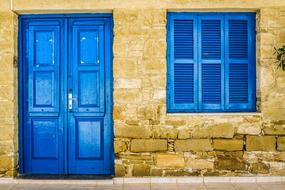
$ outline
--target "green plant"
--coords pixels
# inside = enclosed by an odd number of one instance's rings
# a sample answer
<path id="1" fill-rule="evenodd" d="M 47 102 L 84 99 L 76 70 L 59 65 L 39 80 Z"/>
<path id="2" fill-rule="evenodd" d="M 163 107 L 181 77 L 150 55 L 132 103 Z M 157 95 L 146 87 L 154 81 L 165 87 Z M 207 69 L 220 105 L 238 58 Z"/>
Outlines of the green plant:
<path id="1" fill-rule="evenodd" d="M 275 46 L 274 50 L 275 48 L 275 53 L 274 53 L 276 56 L 276 63 L 278 64 L 278 68 L 282 68 L 283 72 L 285 69 L 285 45 L 281 46 L 283 47 L 277 48 Z"/>

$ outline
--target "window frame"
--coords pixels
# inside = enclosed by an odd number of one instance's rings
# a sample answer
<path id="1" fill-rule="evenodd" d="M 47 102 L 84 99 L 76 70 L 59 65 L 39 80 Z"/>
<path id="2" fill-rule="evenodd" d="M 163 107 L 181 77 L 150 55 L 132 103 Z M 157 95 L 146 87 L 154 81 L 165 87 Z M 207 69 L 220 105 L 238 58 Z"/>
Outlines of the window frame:
<path id="1" fill-rule="evenodd" d="M 256 12 L 219 12 L 215 13 L 211 12 L 167 12 L 167 37 L 166 41 L 167 45 L 167 79 L 166 92 L 167 113 L 219 113 L 252 112 L 256 112 L 256 29 L 255 31 L 256 23 Z M 222 49 L 221 56 L 222 63 L 221 64 L 221 75 L 223 81 L 221 89 L 223 91 L 221 103 L 221 109 L 211 109 L 211 106 L 205 108 L 201 107 L 201 100 L 202 92 L 200 83 L 202 82 L 200 73 L 201 71 L 201 62 L 199 54 L 201 54 L 201 45 L 199 39 L 201 29 L 199 25 L 201 18 L 222 18 L 221 29 L 221 38 L 222 43 L 221 45 Z M 229 75 L 228 62 L 228 48 L 227 50 L 228 42 L 228 22 L 229 18 L 237 19 L 239 18 L 248 20 L 248 64 L 249 68 L 248 83 L 248 96 L 249 102 L 245 105 L 240 105 L 243 103 L 238 103 L 232 106 L 229 102 L 229 87 L 228 79 Z M 194 71 L 194 94 L 194 102 L 192 106 L 183 104 L 181 105 L 174 103 L 174 76 L 173 72 L 174 64 L 174 24 L 174 19 L 193 19 L 193 57 L 194 67 L 198 67 Z"/>

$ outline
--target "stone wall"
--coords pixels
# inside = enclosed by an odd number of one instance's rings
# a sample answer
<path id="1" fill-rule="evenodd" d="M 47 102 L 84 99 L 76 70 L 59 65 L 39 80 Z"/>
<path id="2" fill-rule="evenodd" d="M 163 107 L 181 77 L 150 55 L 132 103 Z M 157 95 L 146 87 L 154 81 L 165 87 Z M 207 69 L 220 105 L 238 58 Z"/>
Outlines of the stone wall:
<path id="1" fill-rule="evenodd" d="M 12 176 L 17 174 L 18 157 L 17 152 L 18 147 L 17 124 L 17 57 L 17 34 L 17 16 L 10 11 L 10 2 L 6 0 L 1 0 L 0 7 L 0 176 Z"/>
<path id="2" fill-rule="evenodd" d="M 163 9 L 132 10 L 126 9 L 114 9 L 114 91 L 114 120 L 116 164 L 116 176 L 150 176 L 227 175 L 233 176 L 256 175 L 285 175 L 285 102 L 285 72 L 277 70 L 273 54 L 275 46 L 281 46 L 285 41 L 285 9 L 273 8 L 262 8 L 257 13 L 257 85 L 258 109 L 259 113 L 251 114 L 166 114 L 166 17 L 167 11 Z"/>
<path id="3" fill-rule="evenodd" d="M 39 1 L 35 0 L 14 0 L 10 9 L 10 0 L 0 0 L 0 138 L 0 175 L 11 176 L 17 174 L 18 147 L 17 102 L 17 40 L 16 36 L 17 26 L 17 18 L 11 9 L 19 14 L 25 13 L 100 12 L 113 12 L 114 22 L 113 66 L 114 74 L 114 110 L 113 115 L 114 123 L 115 171 L 117 176 L 164 176 L 213 175 L 217 176 L 280 175 L 285 175 L 285 72 L 277 70 L 273 53 L 275 46 L 279 46 L 285 43 L 285 0 L 255 0 L 237 0 L 232 2 L 224 0 L 151 0 L 147 1 L 135 0 L 72 0 L 63 0 L 56 3 L 52 0 Z M 244 113 L 226 114 L 166 114 L 166 20 L 167 10 L 184 11 L 257 11 L 257 81 L 258 113 L 248 114 Z"/>

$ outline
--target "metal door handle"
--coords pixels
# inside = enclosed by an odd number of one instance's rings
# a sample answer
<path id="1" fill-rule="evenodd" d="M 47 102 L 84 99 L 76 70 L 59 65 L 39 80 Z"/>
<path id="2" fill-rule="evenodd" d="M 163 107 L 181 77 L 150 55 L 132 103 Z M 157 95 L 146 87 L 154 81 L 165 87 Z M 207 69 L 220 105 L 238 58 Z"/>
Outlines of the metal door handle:
<path id="1" fill-rule="evenodd" d="M 72 111 L 73 103 L 72 91 L 70 90 L 68 94 L 68 107 L 69 111 Z"/>
<path id="2" fill-rule="evenodd" d="M 68 108 L 71 113 L 73 110 L 73 100 L 76 100 L 76 98 L 73 98 L 72 89 L 69 89 L 68 98 Z"/>

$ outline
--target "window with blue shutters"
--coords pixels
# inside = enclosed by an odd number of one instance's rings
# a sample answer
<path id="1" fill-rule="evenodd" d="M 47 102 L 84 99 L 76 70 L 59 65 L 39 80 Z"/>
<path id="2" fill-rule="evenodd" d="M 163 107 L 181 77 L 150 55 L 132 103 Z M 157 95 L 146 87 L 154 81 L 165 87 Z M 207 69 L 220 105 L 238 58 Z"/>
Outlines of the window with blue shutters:
<path id="1" fill-rule="evenodd" d="M 167 80 L 167 108 L 168 112 L 245 112 L 256 111 L 255 76 L 255 13 L 168 13 L 167 38 L 168 63 Z"/>

